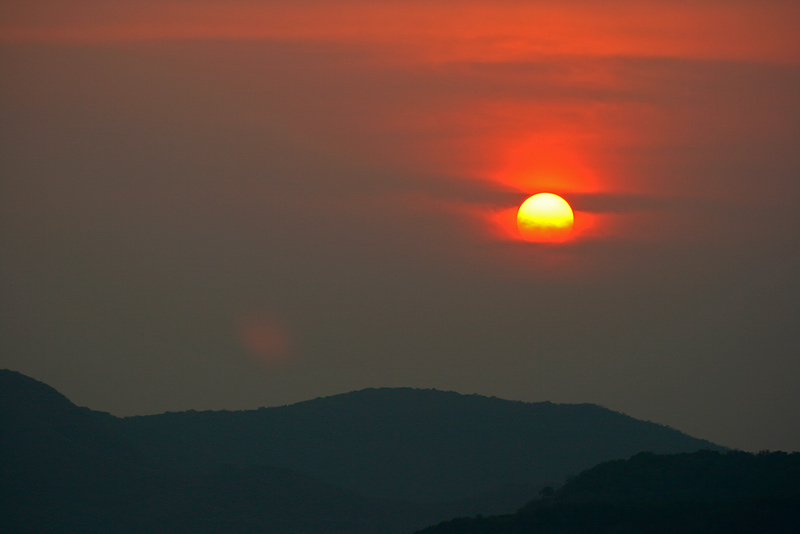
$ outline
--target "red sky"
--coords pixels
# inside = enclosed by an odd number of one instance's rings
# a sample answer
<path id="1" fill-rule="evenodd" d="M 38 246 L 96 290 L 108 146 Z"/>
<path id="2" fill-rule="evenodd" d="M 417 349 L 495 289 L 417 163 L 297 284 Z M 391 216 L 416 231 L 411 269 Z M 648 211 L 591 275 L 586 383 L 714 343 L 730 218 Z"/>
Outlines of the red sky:
<path id="1" fill-rule="evenodd" d="M 796 2 L 510 1 L 482 2 L 296 1 L 85 1 L 6 2 L 0 10 L 2 145 L 2 271 L 3 307 L 1 364 L 52 384 L 83 405 L 123 413 L 279 404 L 364 387 L 399 385 L 483 393 L 525 400 L 594 402 L 734 447 L 799 449 L 797 387 L 798 254 L 800 147 L 800 6 Z M 543 247 L 515 239 L 513 213 L 525 196 L 545 190 L 563 194 L 577 212 L 574 239 L 564 245 Z"/>

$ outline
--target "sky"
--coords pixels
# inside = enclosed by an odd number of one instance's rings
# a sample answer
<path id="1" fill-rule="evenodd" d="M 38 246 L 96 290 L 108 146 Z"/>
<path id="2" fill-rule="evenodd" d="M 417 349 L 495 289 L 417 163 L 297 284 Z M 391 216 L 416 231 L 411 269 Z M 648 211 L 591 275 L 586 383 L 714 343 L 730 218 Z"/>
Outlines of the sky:
<path id="1" fill-rule="evenodd" d="M 0 367 L 17 370 L 53 386 L 77 404 L 119 415 L 274 406 L 370 387 L 436 388 L 532 402 L 593 403 L 742 450 L 800 450 L 800 37 L 797 1 L 496 0 L 455 2 L 407 0 L 140 0 L 9 0 L 0 6 Z M 542 191 L 560 194 L 576 213 L 573 233 L 560 244 L 521 240 L 515 225 L 516 209 L 528 196 Z"/>

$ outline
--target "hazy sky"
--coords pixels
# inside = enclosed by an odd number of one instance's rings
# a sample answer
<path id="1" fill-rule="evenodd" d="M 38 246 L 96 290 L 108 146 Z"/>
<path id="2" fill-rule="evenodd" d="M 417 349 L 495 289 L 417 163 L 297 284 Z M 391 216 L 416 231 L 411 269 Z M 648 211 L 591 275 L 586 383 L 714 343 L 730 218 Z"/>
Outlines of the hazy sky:
<path id="1" fill-rule="evenodd" d="M 11 0 L 0 6 L 0 280 L 1 284 L 0 364 L 51 384 L 79 405 L 123 415 L 192 409 L 241 409 L 284 404 L 367 387 L 404 386 L 444 389 L 527 401 L 592 402 L 735 448 L 800 450 L 800 32 L 800 4 L 793 1 L 612 1 L 213 0 Z M 559 246 L 520 241 L 512 224 L 517 205 L 529 195 L 543 190 L 562 194 L 577 212 L 573 238 Z"/>

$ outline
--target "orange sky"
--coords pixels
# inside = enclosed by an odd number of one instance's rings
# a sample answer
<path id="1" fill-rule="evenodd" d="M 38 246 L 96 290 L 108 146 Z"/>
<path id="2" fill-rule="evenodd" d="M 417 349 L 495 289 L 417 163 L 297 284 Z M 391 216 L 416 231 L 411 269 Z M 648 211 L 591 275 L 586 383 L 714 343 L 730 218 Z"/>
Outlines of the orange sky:
<path id="1" fill-rule="evenodd" d="M 30 2 L 6 7 L 2 34 L 6 40 L 70 40 L 87 42 L 149 39 L 278 39 L 344 42 L 398 49 L 405 59 L 432 61 L 499 61 L 520 60 L 545 55 L 634 56 L 664 56 L 797 62 L 800 58 L 794 30 L 800 9 L 795 2 L 668 2 L 615 1 L 610 2 L 568 1 L 554 5 L 550 2 L 460 2 L 456 8 L 450 2 L 380 2 L 347 0 L 334 3 L 318 1 L 284 2 L 99 2 L 82 2 L 80 8 L 61 2 Z"/>
<path id="2" fill-rule="evenodd" d="M 486 86 L 483 92 L 450 95 L 452 102 L 385 101 L 376 115 L 349 101 L 342 104 L 355 110 L 351 118 L 337 117 L 335 125 L 352 120 L 351 130 L 365 132 L 363 138 L 342 139 L 333 131 L 317 133 L 324 145 L 346 144 L 407 169 L 490 181 L 524 195 L 546 190 L 561 193 L 621 193 L 686 194 L 691 184 L 659 183 L 638 177 L 601 159 L 621 147 L 643 147 L 699 134 L 695 125 L 682 124 L 680 107 L 665 111 L 648 101 L 672 75 L 652 68 L 645 75 L 628 65 L 637 60 L 725 61 L 797 64 L 800 60 L 795 23 L 800 17 L 800 6 L 795 2 L 630 2 L 465 2 L 456 7 L 446 2 L 381 2 L 348 0 L 343 2 L 119 2 L 83 3 L 81 9 L 59 2 L 36 2 L 7 6 L 0 33 L 4 41 L 120 44 L 140 41 L 225 40 L 306 43 L 358 50 L 358 68 L 465 77 L 467 82 Z M 301 135 L 310 136 L 330 110 L 322 110 L 322 117 L 301 114 L 294 118 Z M 369 147 L 374 137 L 397 131 L 409 132 L 404 143 Z M 491 220 L 508 221 L 513 206 L 496 206 L 483 214 Z M 599 229 L 600 218 L 586 214 L 578 217 L 578 227 Z M 513 225 L 504 221 L 494 236 L 513 235 Z M 720 118 L 711 106 L 704 122 L 716 123 Z M 422 132 L 436 132 L 434 139 Z"/>
<path id="3" fill-rule="evenodd" d="M 405 385 L 472 391 L 528 400 L 597 402 L 732 445 L 770 448 L 751 431 L 781 409 L 784 423 L 771 429 L 774 444 L 797 417 L 797 329 L 800 174 L 800 4 L 795 0 L 607 0 L 397 1 L 393 0 L 13 0 L 0 3 L 1 202 L 2 364 L 50 383 L 78 402 L 120 413 L 291 402 L 362 387 Z M 558 246 L 527 243 L 516 234 L 515 211 L 526 196 L 546 190 L 563 195 L 575 210 L 574 238 Z M 760 382 L 747 429 L 729 408 Z M 86 384 L 101 375 L 109 386 Z"/>

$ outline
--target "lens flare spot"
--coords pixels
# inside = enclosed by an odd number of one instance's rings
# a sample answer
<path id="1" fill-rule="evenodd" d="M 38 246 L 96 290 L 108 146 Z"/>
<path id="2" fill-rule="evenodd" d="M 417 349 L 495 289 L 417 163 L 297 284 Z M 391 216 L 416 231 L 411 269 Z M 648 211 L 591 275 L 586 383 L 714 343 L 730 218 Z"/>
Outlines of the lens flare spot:
<path id="1" fill-rule="evenodd" d="M 292 340 L 288 330 L 281 322 L 267 316 L 250 316 L 239 321 L 238 330 L 241 343 L 253 359 L 262 364 L 274 365 L 286 363 L 291 352 Z"/>
<path id="2" fill-rule="evenodd" d="M 530 197 L 522 203 L 517 213 L 517 226 L 521 237 L 526 240 L 534 242 L 561 242 L 570 237 L 574 223 L 574 216 L 572 208 L 562 197 L 551 193 L 540 193 Z"/>

